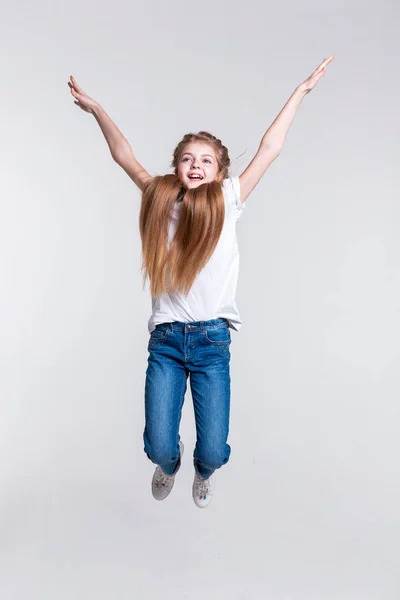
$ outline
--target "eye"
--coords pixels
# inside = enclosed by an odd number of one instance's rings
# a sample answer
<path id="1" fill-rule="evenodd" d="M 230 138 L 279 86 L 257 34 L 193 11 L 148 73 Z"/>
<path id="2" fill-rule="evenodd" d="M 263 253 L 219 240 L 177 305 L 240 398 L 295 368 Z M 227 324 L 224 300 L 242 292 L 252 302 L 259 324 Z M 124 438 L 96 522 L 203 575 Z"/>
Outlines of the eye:
<path id="1" fill-rule="evenodd" d="M 185 162 L 186 161 L 190 159 L 188 157 L 184 157 L 181 162 Z"/>
<path id="2" fill-rule="evenodd" d="M 211 164 L 211 163 L 210 159 L 204 159 L 205 161 Z"/>

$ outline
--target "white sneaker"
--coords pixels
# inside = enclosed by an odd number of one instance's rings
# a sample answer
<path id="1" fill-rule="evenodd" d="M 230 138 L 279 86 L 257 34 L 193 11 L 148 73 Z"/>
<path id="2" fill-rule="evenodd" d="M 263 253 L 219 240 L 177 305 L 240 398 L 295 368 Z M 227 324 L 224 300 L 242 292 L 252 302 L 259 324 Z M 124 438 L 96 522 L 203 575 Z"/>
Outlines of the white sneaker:
<path id="1" fill-rule="evenodd" d="M 171 476 L 165 474 L 159 466 L 157 466 L 154 473 L 152 481 L 152 491 L 153 497 L 157 500 L 164 500 L 168 496 L 172 489 L 175 481 L 175 475 Z M 180 454 L 181 458 L 182 458 L 184 447 L 183 443 L 179 440 Z"/>
<path id="2" fill-rule="evenodd" d="M 195 473 L 192 489 L 192 493 L 193 499 L 196 505 L 200 508 L 204 508 L 209 504 L 213 497 L 215 489 L 215 476 L 213 473 L 207 480 L 201 477 Z"/>

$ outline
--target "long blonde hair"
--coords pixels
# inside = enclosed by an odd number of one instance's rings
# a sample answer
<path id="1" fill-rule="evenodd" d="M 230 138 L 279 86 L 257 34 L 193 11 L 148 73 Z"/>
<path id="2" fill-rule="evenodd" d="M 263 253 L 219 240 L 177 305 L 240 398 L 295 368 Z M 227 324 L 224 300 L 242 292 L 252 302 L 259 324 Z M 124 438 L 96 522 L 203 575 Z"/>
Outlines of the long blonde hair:
<path id="1" fill-rule="evenodd" d="M 228 151 L 219 139 L 207 132 L 200 132 L 195 134 L 186 134 L 175 148 L 171 165 L 174 169 L 174 174 L 154 177 L 147 183 L 143 191 L 139 222 L 142 245 L 142 260 L 143 286 L 148 276 L 150 283 L 151 296 L 158 297 L 164 292 L 178 291 L 187 295 L 197 275 L 204 267 L 210 258 L 218 242 L 224 222 L 225 212 L 221 181 L 227 177 L 230 163 Z M 202 184 L 195 188 L 188 190 L 184 188 L 182 182 L 177 175 L 177 170 L 180 159 L 187 144 L 194 141 L 208 143 L 215 151 L 219 169 L 218 180 Z M 176 234 L 168 245 L 168 228 L 173 209 L 177 201 L 182 203 Z"/>

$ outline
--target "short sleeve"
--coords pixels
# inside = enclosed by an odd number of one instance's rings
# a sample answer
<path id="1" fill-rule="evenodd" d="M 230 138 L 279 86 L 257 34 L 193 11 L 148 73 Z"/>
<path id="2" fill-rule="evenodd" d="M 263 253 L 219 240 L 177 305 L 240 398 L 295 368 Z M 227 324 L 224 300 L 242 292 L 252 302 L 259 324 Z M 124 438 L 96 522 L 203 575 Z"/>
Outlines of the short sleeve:
<path id="1" fill-rule="evenodd" d="M 246 202 L 242 203 L 240 199 L 240 181 L 238 176 L 230 177 L 224 180 L 223 184 L 224 192 L 226 195 L 228 204 L 234 209 L 237 214 L 237 218 L 240 217 L 243 210 L 246 206 Z"/>

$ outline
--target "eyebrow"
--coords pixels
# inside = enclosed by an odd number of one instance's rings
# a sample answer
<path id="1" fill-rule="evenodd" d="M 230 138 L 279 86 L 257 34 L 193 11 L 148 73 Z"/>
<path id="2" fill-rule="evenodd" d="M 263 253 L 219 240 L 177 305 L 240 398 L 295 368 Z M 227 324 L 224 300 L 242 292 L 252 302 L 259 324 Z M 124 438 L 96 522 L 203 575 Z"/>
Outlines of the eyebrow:
<path id="1" fill-rule="evenodd" d="M 188 155 L 193 156 L 194 156 L 193 154 L 189 152 L 184 152 L 182 156 Z M 214 159 L 214 157 L 212 155 L 208 154 L 203 154 L 200 156 L 207 156 Z"/>

